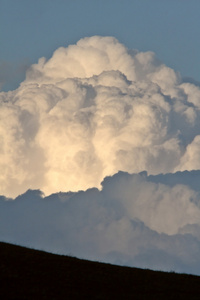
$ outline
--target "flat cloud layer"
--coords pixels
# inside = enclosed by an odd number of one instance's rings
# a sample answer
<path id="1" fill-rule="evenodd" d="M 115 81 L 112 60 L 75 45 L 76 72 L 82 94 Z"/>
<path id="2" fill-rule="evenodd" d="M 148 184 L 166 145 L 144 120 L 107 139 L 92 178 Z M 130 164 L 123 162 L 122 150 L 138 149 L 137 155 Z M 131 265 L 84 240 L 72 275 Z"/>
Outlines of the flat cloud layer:
<path id="1" fill-rule="evenodd" d="M 47 62 L 43 57 L 28 70 L 26 79 L 17 90 L 13 91 L 0 93 L 0 139 L 1 143 L 0 154 L 0 184 L 1 194 L 11 197 L 15 197 L 30 188 L 35 189 L 40 189 L 49 195 L 53 192 L 84 189 L 92 187 L 98 187 L 105 176 L 111 175 L 121 170 L 131 173 L 147 170 L 149 174 L 154 174 L 196 169 L 200 169 L 200 156 L 198 151 L 200 142 L 199 110 L 200 104 L 200 88 L 192 83 L 182 82 L 178 74 L 157 60 L 153 52 L 145 53 L 129 50 L 114 38 L 94 36 L 95 37 L 81 39 L 76 45 L 72 45 L 67 48 L 59 48 Z"/>
<path id="2" fill-rule="evenodd" d="M 179 74 L 159 61 L 153 52 L 140 52 L 128 49 L 114 38 L 94 36 L 82 39 L 75 45 L 57 49 L 48 61 L 42 58 L 28 70 L 25 80 L 16 91 L 0 92 L 0 191 L 2 195 L 0 203 L 0 239 L 32 246 L 38 248 L 60 253 L 69 253 L 82 257 L 137 266 L 197 273 L 200 274 L 199 258 L 200 254 L 200 234 L 199 171 L 183 172 L 183 170 L 200 170 L 200 87 L 181 78 Z M 14 198 L 23 193 L 12 202 L 5 197 Z M 39 190 L 50 196 L 46 198 Z M 60 191 L 72 193 L 56 193 Z M 135 174 L 144 171 L 148 173 Z M 125 172 L 116 174 L 120 170 Z"/>

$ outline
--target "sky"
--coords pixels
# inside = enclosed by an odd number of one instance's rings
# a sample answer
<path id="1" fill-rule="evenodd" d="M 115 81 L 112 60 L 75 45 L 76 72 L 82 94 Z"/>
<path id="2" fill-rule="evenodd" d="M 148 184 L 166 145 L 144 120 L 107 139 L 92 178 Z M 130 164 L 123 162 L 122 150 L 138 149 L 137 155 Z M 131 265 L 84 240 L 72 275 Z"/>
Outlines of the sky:
<path id="1" fill-rule="evenodd" d="M 163 1 L 157 0 L 123 0 L 108 1 L 102 0 L 87 0 L 83 1 L 79 0 L 60 0 L 56 1 L 50 0 L 35 1 L 29 0 L 0 0 L 0 38 L 1 42 L 0 57 L 1 64 L 4 71 L 4 90 L 16 88 L 25 76 L 25 71 L 30 64 L 36 63 L 39 58 L 43 56 L 49 58 L 56 49 L 61 46 L 67 46 L 75 43 L 81 38 L 94 35 L 113 36 L 129 48 L 137 49 L 140 51 L 151 51 L 155 52 L 157 56 L 169 66 L 178 71 L 180 71 L 183 77 L 191 77 L 200 82 L 199 67 L 199 54 L 200 42 L 198 38 L 200 34 L 199 19 L 199 13 L 200 5 L 199 1 L 175 0 Z"/>
<path id="2" fill-rule="evenodd" d="M 2 44 L 0 55 L 0 157 L 0 240 L 57 253 L 74 255 L 78 257 L 143 268 L 190 273 L 200 275 L 199 257 L 200 253 L 200 191 L 199 186 L 200 154 L 200 124 L 199 43 L 198 9 L 200 5 L 195 1 L 110 1 L 1 1 L 0 22 Z"/>

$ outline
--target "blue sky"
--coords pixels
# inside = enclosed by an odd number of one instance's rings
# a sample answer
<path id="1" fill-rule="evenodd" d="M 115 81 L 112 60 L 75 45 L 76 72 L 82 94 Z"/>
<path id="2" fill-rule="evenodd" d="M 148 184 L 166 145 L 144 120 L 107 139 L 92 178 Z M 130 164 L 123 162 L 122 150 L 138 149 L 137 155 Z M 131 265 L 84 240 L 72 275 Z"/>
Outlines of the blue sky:
<path id="1" fill-rule="evenodd" d="M 56 49 L 60 46 L 67 46 L 76 42 L 82 37 L 95 35 L 114 36 L 129 48 L 135 48 L 141 51 L 152 51 L 167 65 L 180 72 L 183 77 L 191 77 L 200 82 L 200 75 L 199 70 L 200 62 L 200 38 L 200 23 L 199 19 L 200 1 L 192 0 L 117 0 L 113 1 L 109 0 L 33 0 L 0 0 L 0 35 L 1 45 L 0 50 L 1 74 L 5 82 L 3 89 L 6 90 L 16 88 L 20 81 L 23 80 L 26 68 L 31 64 L 37 62 L 38 58 L 44 56 L 49 58 Z"/>

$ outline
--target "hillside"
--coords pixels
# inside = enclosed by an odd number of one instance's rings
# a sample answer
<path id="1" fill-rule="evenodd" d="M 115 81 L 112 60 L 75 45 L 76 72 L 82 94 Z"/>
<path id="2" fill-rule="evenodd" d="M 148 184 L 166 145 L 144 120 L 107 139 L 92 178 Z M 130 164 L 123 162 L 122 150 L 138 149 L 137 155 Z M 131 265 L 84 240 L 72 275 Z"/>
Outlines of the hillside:
<path id="1" fill-rule="evenodd" d="M 100 263 L 87 261 L 67 256 L 61 256 L 0 242 L 0 299 L 62 299 L 159 299 L 199 299 L 200 291 L 200 277 L 191 275 L 159 272 L 148 270 L 143 270 L 135 268 L 123 267 Z"/>

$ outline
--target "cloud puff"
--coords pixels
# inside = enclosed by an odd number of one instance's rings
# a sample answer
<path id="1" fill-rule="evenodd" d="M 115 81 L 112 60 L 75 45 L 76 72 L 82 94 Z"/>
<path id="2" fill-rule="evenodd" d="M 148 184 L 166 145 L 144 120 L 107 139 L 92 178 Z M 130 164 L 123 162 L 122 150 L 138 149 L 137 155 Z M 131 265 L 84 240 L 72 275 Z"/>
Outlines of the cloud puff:
<path id="1" fill-rule="evenodd" d="M 128 49 L 114 38 L 94 36 L 82 39 L 75 45 L 57 49 L 49 60 L 42 58 L 27 71 L 26 78 L 17 90 L 0 93 L 0 193 L 5 196 L 0 197 L 0 239 L 59 253 L 72 254 L 81 257 L 140 267 L 145 267 L 199 274 L 200 238 L 199 232 L 200 226 L 199 180 L 200 158 L 199 152 L 200 138 L 200 87 L 192 80 L 182 80 L 179 74 L 159 61 L 153 52 L 140 52 Z"/>
<path id="2" fill-rule="evenodd" d="M 155 174 L 195 169 L 199 169 L 198 141 L 200 133 L 199 124 L 200 91 L 198 86 L 188 82 L 181 82 L 180 75 L 157 60 L 154 53 L 133 51 L 128 49 L 114 38 L 94 36 L 82 39 L 75 45 L 57 49 L 48 61 L 42 58 L 28 70 L 26 79 L 19 88 L 13 91 L 0 93 L 0 139 L 1 143 L 0 154 L 0 187 L 1 193 L 7 196 L 14 197 L 30 188 L 35 189 L 39 188 L 47 194 L 58 191 L 75 191 L 92 187 L 100 187 L 100 183 L 105 176 L 113 174 L 120 170 L 132 173 L 147 170 L 149 174 Z"/>
<path id="3" fill-rule="evenodd" d="M 185 173 L 178 173 L 179 183 L 171 187 L 169 183 L 176 175 L 149 176 L 145 173 L 131 175 L 127 173 L 120 172 L 105 179 L 102 184 L 102 191 L 94 188 L 86 191 L 53 194 L 45 198 L 40 190 L 28 191 L 14 200 L 9 200 L 4 198 L 0 199 L 0 239 L 6 241 L 63 254 L 71 254 L 83 258 L 98 260 L 118 264 L 163 270 L 200 274 L 199 256 L 200 252 L 200 237 L 199 233 L 200 223 L 200 211 L 199 192 L 181 183 L 185 181 Z M 192 182 L 193 173 L 188 172 L 188 183 Z"/>

